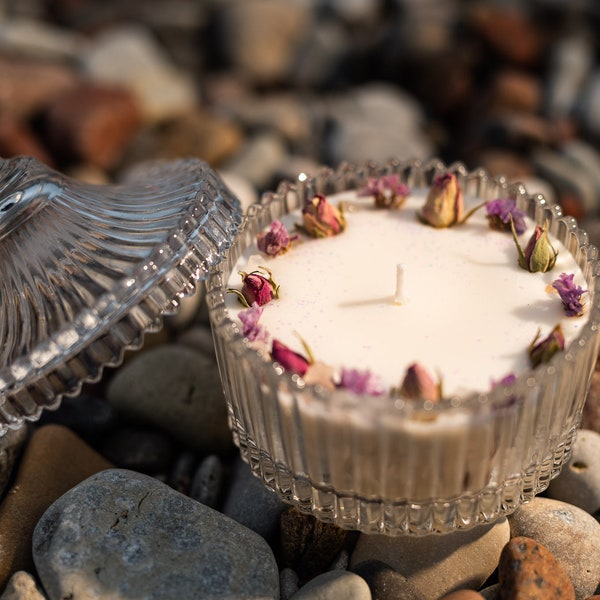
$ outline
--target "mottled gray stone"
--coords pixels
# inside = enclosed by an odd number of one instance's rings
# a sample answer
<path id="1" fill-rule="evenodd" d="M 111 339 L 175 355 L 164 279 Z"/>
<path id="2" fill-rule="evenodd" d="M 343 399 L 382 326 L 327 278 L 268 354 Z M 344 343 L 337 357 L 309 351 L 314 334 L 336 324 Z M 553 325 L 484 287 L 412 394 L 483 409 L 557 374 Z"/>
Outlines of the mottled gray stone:
<path id="1" fill-rule="evenodd" d="M 296 572 L 292 569 L 288 567 L 284 567 L 280 572 L 280 600 L 288 600 L 299 590 L 299 578 Z"/>
<path id="2" fill-rule="evenodd" d="M 3 496 L 12 477 L 13 469 L 27 438 L 29 434 L 29 428 L 26 424 L 15 430 L 7 430 L 4 435 L 0 438 L 0 498 Z"/>
<path id="3" fill-rule="evenodd" d="M 190 488 L 196 467 L 197 467 L 198 459 L 195 453 L 188 450 L 183 450 L 175 460 L 167 480 L 168 484 L 177 491 L 189 495 Z"/>
<path id="4" fill-rule="evenodd" d="M 140 353 L 117 371 L 107 387 L 107 399 L 119 413 L 130 419 L 151 424 L 171 434 L 181 443 L 205 453 L 221 453 L 232 448 L 232 438 L 227 422 L 225 400 L 216 363 L 204 354 L 183 346 L 166 344 Z"/>
<path id="5" fill-rule="evenodd" d="M 572 456 L 556 479 L 551 482 L 547 491 L 549 497 L 577 506 L 589 513 L 593 513 L 600 508 L 600 433 L 588 430 L 579 430 L 574 444 Z"/>
<path id="6" fill-rule="evenodd" d="M 189 492 L 190 497 L 212 508 L 216 508 L 221 498 L 224 485 L 225 476 L 223 463 L 219 457 L 215 455 L 209 455 L 202 460 L 194 473 Z"/>
<path id="7" fill-rule="evenodd" d="M 46 600 L 46 597 L 39 588 L 33 576 L 25 571 L 18 571 L 13 574 L 0 598 L 0 600 Z"/>
<path id="8" fill-rule="evenodd" d="M 278 536 L 280 516 L 287 505 L 282 502 L 275 493 L 269 490 L 258 478 L 253 475 L 249 466 L 238 457 L 234 465 L 230 485 L 225 498 L 222 511 L 226 515 L 259 534 L 272 544 Z"/>
<path id="9" fill-rule="evenodd" d="M 504 517 L 494 523 L 441 535 L 433 535 L 420 537 L 402 536 L 392 537 L 361 534 L 351 559 L 351 568 L 366 560 L 378 560 L 387 564 L 405 577 L 412 586 L 427 598 L 437 598 L 452 591 L 463 588 L 478 590 L 496 568 L 503 548 L 509 539 L 509 525 Z"/>
<path id="10" fill-rule="evenodd" d="M 112 469 L 104 471 L 84 481 L 57 500 L 44 514 L 36 526 L 33 537 L 33 552 L 35 564 L 44 588 L 52 598 L 143 598 L 150 600 L 181 598 L 217 599 L 238 597 L 279 598 L 278 571 L 272 551 L 261 537 L 221 514 L 179 493 L 150 477 L 130 471 Z"/>
<path id="11" fill-rule="evenodd" d="M 191 348 L 204 354 L 214 361 L 216 360 L 214 343 L 210 327 L 198 324 L 182 332 L 180 336 L 177 339 L 177 343 Z"/>
<path id="12" fill-rule="evenodd" d="M 307 583 L 297 592 L 292 596 L 292 600 L 337 600 L 342 598 L 346 600 L 371 600 L 372 596 L 369 587 L 364 579 L 352 572 L 335 570 L 324 573 L 316 577 Z"/>
<path id="13" fill-rule="evenodd" d="M 550 551 L 569 576 L 575 589 L 577 600 L 581 600 L 594 593 L 600 581 L 600 524 L 591 515 L 577 507 L 557 500 L 538 496 L 528 503 L 523 505 L 508 518 L 512 537 L 523 536 L 528 537 L 543 545 Z"/>

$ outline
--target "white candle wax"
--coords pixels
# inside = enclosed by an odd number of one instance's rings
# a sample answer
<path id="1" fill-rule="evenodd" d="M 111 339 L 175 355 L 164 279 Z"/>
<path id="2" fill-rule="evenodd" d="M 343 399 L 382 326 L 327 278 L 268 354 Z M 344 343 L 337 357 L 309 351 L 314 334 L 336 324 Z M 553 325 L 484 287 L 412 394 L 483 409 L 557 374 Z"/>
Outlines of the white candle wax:
<path id="1" fill-rule="evenodd" d="M 373 209 L 371 198 L 358 198 L 351 191 L 328 198 L 334 204 L 342 200 L 364 207 L 346 213 L 347 229 L 340 235 L 322 239 L 303 238 L 286 254 L 271 258 L 257 252 L 256 246 L 249 247 L 234 269 L 228 287 L 241 287 L 238 271 L 249 272 L 265 264 L 280 287 L 280 298 L 267 304 L 260 321 L 273 337 L 302 353 L 302 347 L 294 333 L 298 332 L 311 348 L 316 359 L 338 368 L 369 369 L 380 376 L 387 386 L 398 386 L 409 364 L 419 362 L 433 373 L 440 373 L 446 394 L 460 394 L 477 390 L 484 391 L 507 374 L 521 372 L 529 367 L 527 348 L 539 329 L 544 336 L 560 321 L 568 344 L 579 332 L 588 317 L 565 317 L 558 295 L 548 293 L 547 288 L 562 272 L 575 273 L 575 283 L 588 289 L 582 274 L 570 253 L 555 238 L 551 241 L 559 253 L 555 267 L 548 273 L 531 273 L 518 267 L 516 250 L 511 234 L 490 229 L 483 208 L 465 224 L 437 230 L 420 222 L 415 215 L 424 203 L 426 190 L 415 190 L 400 210 Z M 408 273 L 410 292 L 402 280 L 402 306 L 397 306 L 394 285 Z M 282 218 L 290 232 L 301 219 L 298 214 Z M 242 308 L 232 294 L 227 300 L 229 310 L 235 313 Z M 524 248 L 534 228 L 530 221 L 530 229 L 520 238 Z M 397 265 L 402 263 L 404 271 L 398 276 Z"/>

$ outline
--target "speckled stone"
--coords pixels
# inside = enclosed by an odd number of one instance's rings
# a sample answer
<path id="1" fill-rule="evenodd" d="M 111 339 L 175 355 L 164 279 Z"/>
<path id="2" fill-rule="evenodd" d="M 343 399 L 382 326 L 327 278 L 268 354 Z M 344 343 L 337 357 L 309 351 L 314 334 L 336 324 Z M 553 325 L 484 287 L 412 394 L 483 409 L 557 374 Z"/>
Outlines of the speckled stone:
<path id="1" fill-rule="evenodd" d="M 195 471 L 191 483 L 189 491 L 189 495 L 196 500 L 215 509 L 220 502 L 223 491 L 225 480 L 225 470 L 221 459 L 215 455 L 209 455 L 202 460 Z"/>
<path id="2" fill-rule="evenodd" d="M 545 600 L 575 600 L 575 594 L 573 586 L 567 574 L 549 550 L 534 540 L 523 536 L 513 538 L 507 543 L 502 552 L 499 563 L 499 581 L 503 600 L 518 600 L 526 598 Z"/>
<path id="3" fill-rule="evenodd" d="M 39 588 L 33 576 L 29 573 L 25 571 L 17 571 L 10 579 L 4 591 L 0 597 L 0 600 L 45 600 L 47 598 Z"/>
<path id="4" fill-rule="evenodd" d="M 15 481 L 0 506 L 0 589 L 4 587 L 13 573 L 18 570 L 34 571 L 31 549 L 32 533 L 37 522 L 44 512 L 56 499 L 82 480 L 99 471 L 112 466 L 108 461 L 93 450 L 71 431 L 65 427 L 57 425 L 46 425 L 34 431 L 25 449 L 17 472 Z"/>
<path id="5" fill-rule="evenodd" d="M 39 577 L 51 598 L 144 598 L 151 600 L 182 598 L 213 599 L 247 597 L 279 599 L 278 571 L 273 553 L 261 537 L 223 515 L 175 491 L 151 477 L 130 471 L 111 469 L 89 478 L 65 494 L 46 511 L 35 528 L 33 539 L 33 554 Z"/>
<path id="6" fill-rule="evenodd" d="M 401 597 L 404 600 L 427 600 L 427 597 L 420 591 L 414 588 L 410 582 L 405 577 L 383 562 L 376 560 L 369 560 L 353 566 L 352 570 L 363 578 L 368 584 L 373 596 L 377 600 L 396 600 Z"/>
<path id="7" fill-rule="evenodd" d="M 581 600 L 595 591 L 600 581 L 600 524 L 589 514 L 577 507 L 560 501 L 538 496 L 527 504 L 523 505 L 509 517 L 511 537 L 525 536 L 534 540 L 548 549 L 567 573 L 574 586 L 577 600 Z"/>
<path id="8" fill-rule="evenodd" d="M 230 450 L 233 446 L 231 433 L 228 427 L 224 396 L 216 363 L 205 355 L 188 347 L 166 344 L 139 353 L 117 371 L 107 387 L 107 399 L 117 412 L 130 419 L 151 424 L 169 433 L 186 446 L 205 453 L 222 453 Z"/>
<path id="9" fill-rule="evenodd" d="M 419 537 L 403 536 L 392 537 L 361 534 L 351 559 L 351 567 L 367 560 L 379 560 L 387 564 L 402 575 L 427 598 L 437 598 L 458 589 L 467 588 L 476 590 L 482 585 L 496 568 L 502 549 L 509 539 L 509 526 L 507 520 L 503 518 L 494 523 L 445 534 Z"/>
<path id="10" fill-rule="evenodd" d="M 578 430 L 571 458 L 563 468 L 560 474 L 551 482 L 547 491 L 547 495 L 552 498 L 575 505 L 589 513 L 593 513 L 600 508 L 600 433 L 588 430 Z"/>
<path id="11" fill-rule="evenodd" d="M 335 570 L 324 573 L 314 578 L 303 586 L 302 588 L 291 597 L 294 600 L 336 600 L 340 599 L 349 600 L 371 600 L 372 596 L 369 587 L 364 579 L 352 572 Z"/>

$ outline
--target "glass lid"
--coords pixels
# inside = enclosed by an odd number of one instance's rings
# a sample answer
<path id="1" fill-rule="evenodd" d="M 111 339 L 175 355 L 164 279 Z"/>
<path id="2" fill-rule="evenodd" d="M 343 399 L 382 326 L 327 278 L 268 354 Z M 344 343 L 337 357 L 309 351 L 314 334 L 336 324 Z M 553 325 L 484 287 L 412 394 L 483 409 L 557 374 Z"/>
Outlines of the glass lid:
<path id="1" fill-rule="evenodd" d="M 114 185 L 93 185 L 71 179 L 28 157 L 0 160 L 0 432 L 37 418 L 44 407 L 56 406 L 62 395 L 77 394 L 83 382 L 98 380 L 105 365 L 119 365 L 125 350 L 141 346 L 144 333 L 161 328 L 163 315 L 178 311 L 180 297 L 194 293 L 196 281 L 204 279 L 232 242 L 242 217 L 239 202 L 208 165 L 197 159 L 145 163 L 129 171 L 121 183 Z"/>

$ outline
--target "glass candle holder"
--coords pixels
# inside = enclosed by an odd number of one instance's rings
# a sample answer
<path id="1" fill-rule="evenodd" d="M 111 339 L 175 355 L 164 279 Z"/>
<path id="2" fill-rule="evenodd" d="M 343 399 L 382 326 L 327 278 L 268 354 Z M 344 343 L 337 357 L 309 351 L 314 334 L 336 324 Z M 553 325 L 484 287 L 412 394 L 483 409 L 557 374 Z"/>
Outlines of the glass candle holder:
<path id="1" fill-rule="evenodd" d="M 283 500 L 324 521 L 368 533 L 421 535 L 447 532 L 489 522 L 511 512 L 545 488 L 570 455 L 599 348 L 598 252 L 572 218 L 563 216 L 560 207 L 548 203 L 541 195 L 530 196 L 521 185 L 490 177 L 483 169 L 470 172 L 460 163 L 447 166 L 437 160 L 366 164 L 363 168 L 345 165 L 336 170 L 325 169 L 312 178 L 302 173 L 295 182 L 285 182 L 248 210 L 232 248 L 207 280 L 207 300 L 219 365 L 235 442 L 254 473 Z M 330 392 L 286 371 L 243 337 L 239 323 L 231 317 L 225 302 L 229 277 L 242 253 L 271 222 L 304 205 L 319 192 L 325 195 L 362 188 L 370 178 L 396 174 L 412 188 L 429 186 L 437 175 L 448 172 L 455 173 L 464 193 L 485 201 L 501 197 L 513 198 L 536 224 L 548 223 L 549 232 L 562 242 L 578 263 L 588 284 L 589 318 L 574 341 L 548 363 L 519 374 L 514 382 L 480 393 L 444 398 L 439 402 L 364 396 L 340 389 Z"/>
<path id="2" fill-rule="evenodd" d="M 194 293 L 196 280 L 203 279 L 230 244 L 241 219 L 240 205 L 205 162 L 193 159 L 140 165 L 131 171 L 120 185 L 90 185 L 64 176 L 30 157 L 0 161 L 0 432 L 21 426 L 24 421 L 38 418 L 42 409 L 56 407 L 63 395 L 77 394 L 83 382 L 98 380 L 105 365 L 117 366 L 125 350 L 141 347 L 144 333 L 160 329 L 165 314 L 177 312 L 181 297 Z"/>

